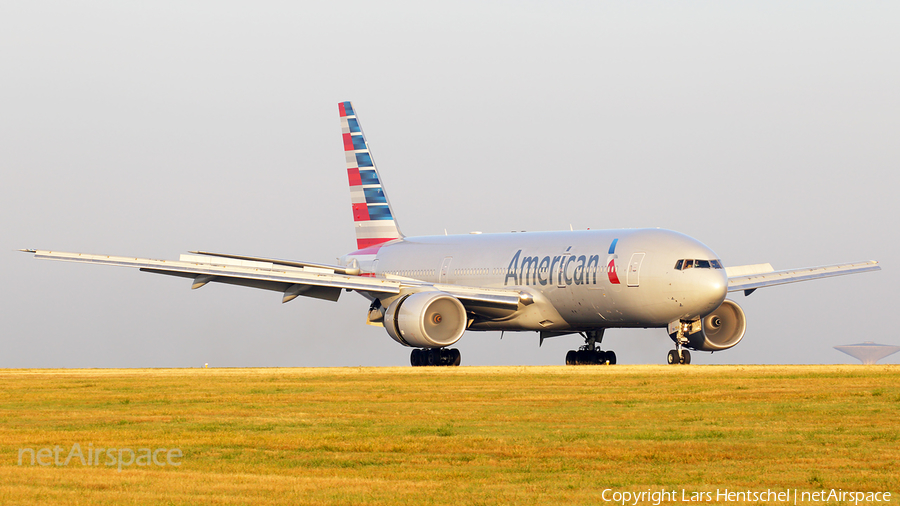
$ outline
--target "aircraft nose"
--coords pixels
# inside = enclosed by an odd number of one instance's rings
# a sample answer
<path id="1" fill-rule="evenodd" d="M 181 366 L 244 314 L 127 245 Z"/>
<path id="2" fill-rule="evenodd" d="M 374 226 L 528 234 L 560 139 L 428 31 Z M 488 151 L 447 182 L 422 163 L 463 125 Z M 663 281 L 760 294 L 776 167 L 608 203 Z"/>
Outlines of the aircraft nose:
<path id="1" fill-rule="evenodd" d="M 717 307 L 724 301 L 727 294 L 727 276 L 723 269 L 716 269 L 710 271 L 702 288 L 704 293 L 705 299 L 715 303 L 715 307 Z"/>

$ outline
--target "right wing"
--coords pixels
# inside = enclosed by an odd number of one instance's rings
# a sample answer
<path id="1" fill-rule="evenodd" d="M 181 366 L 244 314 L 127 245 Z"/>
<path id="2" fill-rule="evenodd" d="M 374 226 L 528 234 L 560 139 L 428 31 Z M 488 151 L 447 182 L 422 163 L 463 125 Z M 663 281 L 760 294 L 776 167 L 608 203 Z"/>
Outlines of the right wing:
<path id="1" fill-rule="evenodd" d="M 178 261 L 73 253 L 29 249 L 21 251 L 33 253 L 35 258 L 74 262 L 139 268 L 141 271 L 193 279 L 192 289 L 200 288 L 210 282 L 215 282 L 283 292 L 282 302 L 287 302 L 301 296 L 337 301 L 342 290 L 351 290 L 371 294 L 376 297 L 390 296 L 412 289 L 431 289 L 443 291 L 460 299 L 464 305 L 504 307 L 515 310 L 521 302 L 526 305 L 532 301 L 529 294 L 510 289 L 474 287 L 438 284 L 408 278 L 390 277 L 386 278 L 358 275 L 358 269 L 314 263 L 288 261 L 233 255 L 210 253 L 199 255 L 182 255 Z"/>
<path id="2" fill-rule="evenodd" d="M 842 264 L 778 271 L 774 271 L 769 263 L 749 266 L 742 266 L 726 269 L 729 274 L 727 292 L 744 291 L 747 296 L 758 288 L 835 276 L 880 270 L 877 260 L 864 262 Z"/>

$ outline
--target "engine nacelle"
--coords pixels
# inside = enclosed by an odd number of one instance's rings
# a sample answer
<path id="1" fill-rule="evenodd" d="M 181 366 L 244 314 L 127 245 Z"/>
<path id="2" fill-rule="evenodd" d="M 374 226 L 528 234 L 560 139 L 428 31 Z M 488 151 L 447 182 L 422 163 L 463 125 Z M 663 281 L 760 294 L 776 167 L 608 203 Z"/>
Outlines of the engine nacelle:
<path id="1" fill-rule="evenodd" d="M 390 305 L 384 315 L 384 326 L 390 336 L 396 341 L 407 346 L 425 348 L 439 348 L 451 345 L 458 341 L 466 329 L 467 317 L 464 307 L 458 299 L 446 293 L 437 291 L 429 291 L 415 293 L 399 298 Z"/>
<path id="2" fill-rule="evenodd" d="M 738 344 L 744 335 L 746 328 L 746 321 L 744 313 L 737 303 L 726 299 L 716 310 L 702 319 L 700 332 L 696 332 L 687 336 L 689 348 L 704 351 L 718 351 L 728 349 Z"/>

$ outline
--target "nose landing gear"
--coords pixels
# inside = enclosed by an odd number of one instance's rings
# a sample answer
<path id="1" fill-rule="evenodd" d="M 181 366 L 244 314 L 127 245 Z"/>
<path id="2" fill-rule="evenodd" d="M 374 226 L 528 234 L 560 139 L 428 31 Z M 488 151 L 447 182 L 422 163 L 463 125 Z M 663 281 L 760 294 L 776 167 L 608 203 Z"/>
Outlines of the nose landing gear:
<path id="1" fill-rule="evenodd" d="M 690 330 L 691 323 L 680 322 L 670 325 L 670 331 L 675 327 L 675 331 L 669 335 L 675 343 L 676 349 L 668 351 L 667 362 L 669 365 L 686 364 L 691 364 L 691 353 L 683 347 L 689 342 L 685 334 Z"/>
<path id="2" fill-rule="evenodd" d="M 681 349 L 679 355 L 679 350 L 669 350 L 667 357 L 667 363 L 671 365 L 680 364 L 691 364 L 691 356 L 689 350 Z"/>

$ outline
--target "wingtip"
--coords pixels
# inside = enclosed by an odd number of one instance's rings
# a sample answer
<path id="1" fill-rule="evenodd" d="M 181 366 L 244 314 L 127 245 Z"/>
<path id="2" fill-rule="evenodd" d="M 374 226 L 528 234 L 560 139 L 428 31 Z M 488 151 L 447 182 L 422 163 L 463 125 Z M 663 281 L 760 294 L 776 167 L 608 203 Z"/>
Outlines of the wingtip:
<path id="1" fill-rule="evenodd" d="M 19 249 L 19 251 L 29 253 L 36 253 L 37 250 L 35 249 Z"/>

